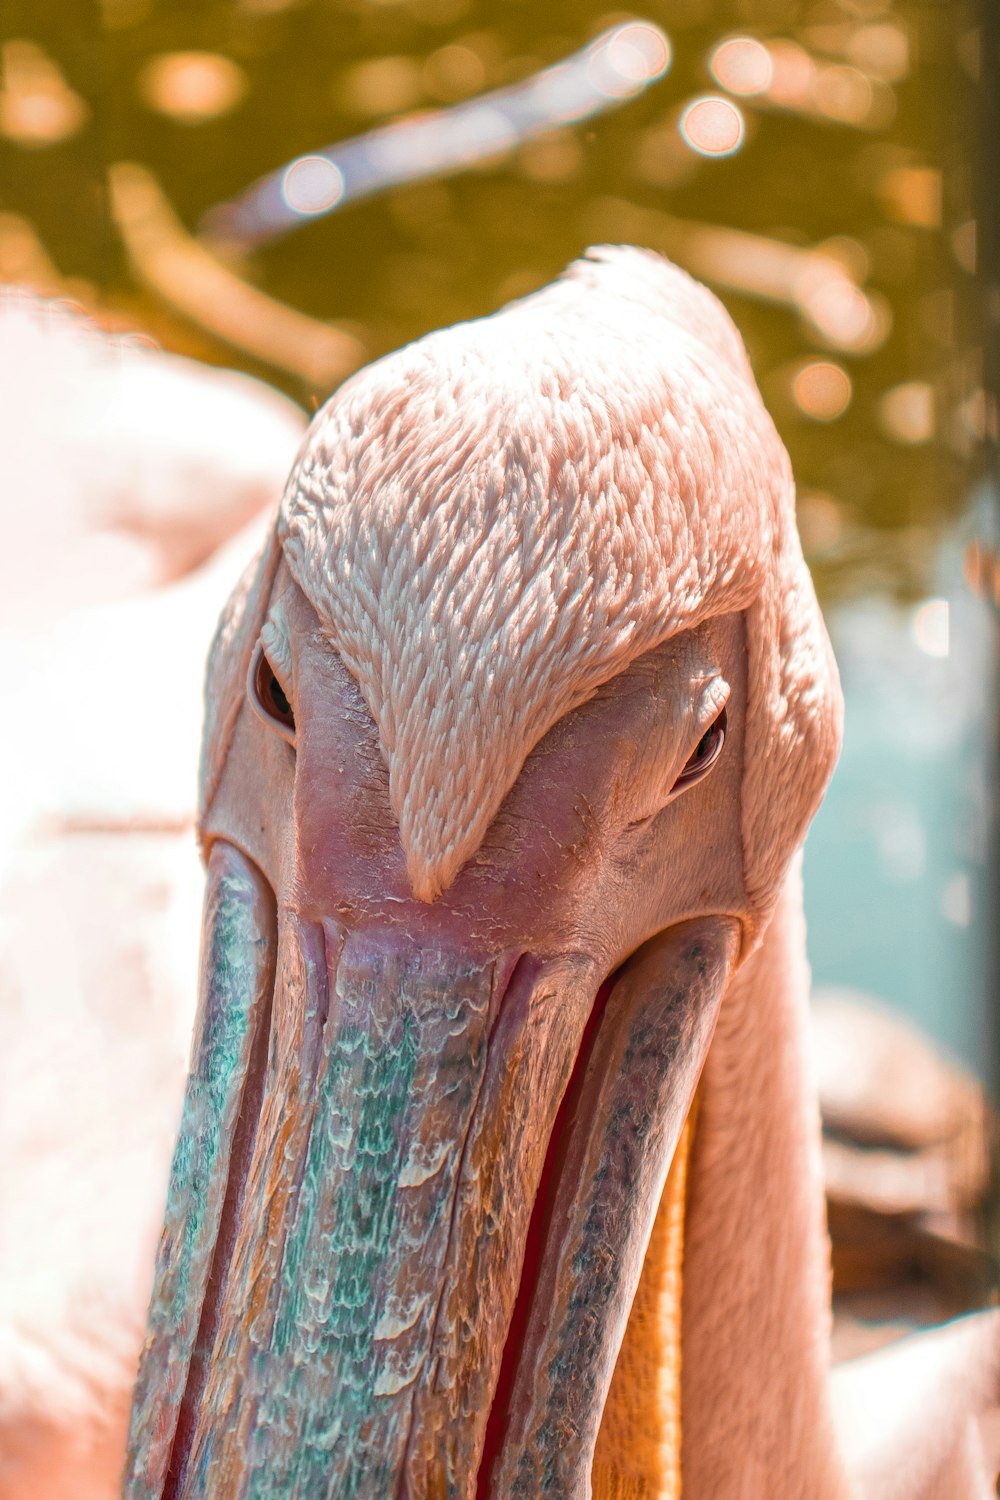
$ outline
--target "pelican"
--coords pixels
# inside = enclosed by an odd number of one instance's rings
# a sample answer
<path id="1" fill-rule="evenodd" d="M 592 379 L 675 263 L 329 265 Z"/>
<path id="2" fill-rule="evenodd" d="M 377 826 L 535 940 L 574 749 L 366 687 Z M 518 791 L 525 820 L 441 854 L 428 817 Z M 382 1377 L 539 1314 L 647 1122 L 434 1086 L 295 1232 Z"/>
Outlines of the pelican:
<path id="1" fill-rule="evenodd" d="M 198 1019 L 132 1416 L 124 1483 L 127 1497 L 271 1497 L 624 1500 L 798 1500 L 978 1500 L 992 1491 L 984 1418 L 1000 1404 L 997 1315 L 976 1316 L 830 1373 L 828 1272 L 816 1102 L 806 1062 L 804 942 L 798 852 L 837 755 L 841 708 L 834 665 L 797 539 L 790 465 L 757 393 L 739 337 L 717 301 L 677 269 L 644 251 L 593 250 L 551 287 L 487 319 L 434 334 L 351 378 L 317 416 L 300 449 L 276 523 L 222 616 L 208 664 L 199 828 L 207 872 Z"/>
<path id="2" fill-rule="evenodd" d="M 490 318 L 433 334 L 351 378 L 316 417 L 299 452 L 272 535 L 223 614 L 208 666 L 199 827 L 208 873 L 199 1015 L 131 1424 L 125 1491 L 130 1497 L 599 1497 L 802 1497 L 982 1495 L 989 1480 L 977 1416 L 998 1402 L 996 1320 L 958 1324 L 890 1367 L 860 1362 L 838 1392 L 828 1370 L 828 1278 L 816 1107 L 804 1059 L 805 967 L 798 852 L 837 755 L 842 710 L 835 667 L 795 531 L 793 477 L 733 326 L 713 296 L 665 261 L 634 249 L 593 250 L 553 285 Z M 837 1426 L 853 1408 L 854 1451 Z"/>

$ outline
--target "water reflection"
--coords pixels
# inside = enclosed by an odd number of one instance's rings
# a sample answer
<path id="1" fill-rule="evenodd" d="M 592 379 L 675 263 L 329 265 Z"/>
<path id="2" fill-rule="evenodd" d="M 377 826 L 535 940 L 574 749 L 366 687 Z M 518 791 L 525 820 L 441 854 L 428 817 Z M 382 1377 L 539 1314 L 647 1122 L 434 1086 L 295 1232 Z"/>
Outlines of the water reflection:
<path id="1" fill-rule="evenodd" d="M 649 22 L 633 21 L 611 28 L 586 48 L 514 86 L 493 91 L 450 109 L 405 119 L 302 157 L 264 178 L 239 198 L 208 211 L 203 222 L 207 236 L 230 244 L 259 245 L 349 201 L 379 193 L 395 185 L 452 172 L 497 155 L 555 127 L 584 120 L 636 96 L 667 72 L 672 55 L 666 34 Z M 455 44 L 435 53 L 429 61 L 432 79 L 452 79 L 443 92 L 461 95 L 483 82 L 483 71 L 472 49 Z M 741 120 L 735 107 L 718 100 L 715 104 Z M 716 152 L 736 150 L 736 144 L 715 147 Z M 707 119 L 703 131 L 712 133 Z"/>
<path id="2" fill-rule="evenodd" d="M 358 339 L 332 325 L 310 317 L 266 295 L 226 267 L 184 230 L 152 173 L 137 163 L 117 163 L 109 169 L 109 184 L 114 218 L 138 276 L 172 305 L 228 343 L 322 388 L 329 388 L 364 361 L 366 350 Z"/>

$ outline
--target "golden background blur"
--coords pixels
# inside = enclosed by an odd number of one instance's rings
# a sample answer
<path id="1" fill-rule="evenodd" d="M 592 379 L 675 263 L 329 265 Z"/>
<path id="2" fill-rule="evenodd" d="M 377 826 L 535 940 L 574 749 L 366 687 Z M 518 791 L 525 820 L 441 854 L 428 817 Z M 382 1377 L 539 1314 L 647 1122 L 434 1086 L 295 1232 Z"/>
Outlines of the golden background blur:
<path id="1" fill-rule="evenodd" d="M 650 0 L 638 13 L 611 11 L 591 0 L 228 0 L 224 3 L 106 0 L 100 7 L 48 0 L 9 0 L 3 9 L 0 275 L 41 283 L 201 359 L 243 366 L 314 405 L 350 368 L 438 325 L 483 313 L 547 281 L 590 242 L 633 241 L 662 250 L 711 284 L 732 309 L 799 477 L 803 537 L 824 601 L 877 587 L 910 599 L 923 593 L 941 528 L 964 507 L 968 478 L 992 421 L 972 332 L 977 316 L 973 146 L 981 41 L 971 6 L 935 0 Z M 612 27 L 633 24 L 666 38 L 665 57 L 644 55 L 650 76 L 633 96 L 609 97 L 603 112 L 550 127 L 452 171 L 349 200 L 257 249 L 210 248 L 191 238 L 204 214 L 266 173 L 329 145 L 531 79 Z"/>

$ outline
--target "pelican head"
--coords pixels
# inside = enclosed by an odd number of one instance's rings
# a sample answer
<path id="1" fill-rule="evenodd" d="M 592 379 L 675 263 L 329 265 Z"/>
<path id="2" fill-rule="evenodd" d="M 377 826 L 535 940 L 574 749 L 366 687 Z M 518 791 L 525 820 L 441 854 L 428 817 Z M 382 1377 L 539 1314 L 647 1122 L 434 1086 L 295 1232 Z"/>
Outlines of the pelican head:
<path id="1" fill-rule="evenodd" d="M 835 670 L 796 534 L 790 464 L 757 392 L 740 339 L 718 301 L 679 270 L 646 251 L 603 247 L 576 263 L 554 284 L 490 317 L 433 334 L 354 375 L 316 416 L 299 454 L 271 537 L 226 609 L 209 660 L 200 829 L 208 870 L 200 1014 L 133 1420 L 128 1480 L 134 1496 L 526 1497 L 587 1495 L 601 1421 L 662 1194 L 729 984 L 760 939 L 836 758 L 841 713 Z"/>

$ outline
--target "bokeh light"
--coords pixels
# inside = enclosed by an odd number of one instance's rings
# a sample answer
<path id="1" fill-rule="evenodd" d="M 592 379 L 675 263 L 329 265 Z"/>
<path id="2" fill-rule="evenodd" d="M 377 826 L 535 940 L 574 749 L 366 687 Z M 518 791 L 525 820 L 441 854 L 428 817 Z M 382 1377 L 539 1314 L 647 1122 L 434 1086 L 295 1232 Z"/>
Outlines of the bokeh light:
<path id="1" fill-rule="evenodd" d="M 195 124 L 217 118 L 229 112 L 241 102 L 247 90 L 246 75 L 236 62 L 222 54 L 190 51 L 162 54 L 150 60 L 139 76 L 139 87 L 143 98 L 151 108 L 182 123 Z"/>
<path id="2" fill-rule="evenodd" d="M 709 60 L 709 70 L 716 82 L 730 93 L 748 97 L 764 93 L 773 81 L 774 68 L 770 52 L 760 41 L 747 37 L 731 37 L 724 41 L 714 50 Z"/>
<path id="3" fill-rule="evenodd" d="M 831 65 L 817 69 L 813 87 L 813 101 L 818 112 L 830 120 L 857 125 L 864 124 L 871 114 L 874 97 L 873 85 L 859 69 L 846 65 Z"/>
<path id="4" fill-rule="evenodd" d="M 772 79 L 767 91 L 768 101 L 792 109 L 802 108 L 809 103 L 818 66 L 807 50 L 798 42 L 782 39 L 770 43 L 769 50 L 772 66 Z"/>
<path id="5" fill-rule="evenodd" d="M 923 381 L 909 381 L 898 384 L 885 392 L 878 403 L 877 414 L 880 427 L 893 441 L 908 445 L 919 445 L 929 442 L 934 436 L 936 423 L 933 386 Z"/>
<path id="6" fill-rule="evenodd" d="M 832 361 L 810 360 L 797 367 L 792 380 L 792 395 L 795 403 L 805 416 L 819 422 L 831 422 L 842 416 L 849 406 L 852 395 L 852 384 L 846 369 Z"/>
<path id="7" fill-rule="evenodd" d="M 940 226 L 942 215 L 943 182 L 941 170 L 929 167 L 900 165 L 886 169 L 877 180 L 877 192 L 887 212 L 899 222 L 931 230 Z"/>
<path id="8" fill-rule="evenodd" d="M 795 300 L 805 316 L 829 346 L 854 353 L 871 353 L 883 343 L 891 327 L 891 313 L 885 300 L 862 290 L 833 258 L 817 256 L 796 279 Z"/>
<path id="9" fill-rule="evenodd" d="M 629 92 L 641 87 L 666 73 L 671 63 L 671 51 L 668 38 L 659 28 L 647 23 L 636 23 L 619 28 L 609 42 L 607 50 L 608 61 L 611 68 L 628 88 Z"/>
<path id="10" fill-rule="evenodd" d="M 69 86 L 55 61 L 32 40 L 14 39 L 5 43 L 0 51 L 2 66 L 3 87 L 0 91 L 0 133 L 21 146 L 38 148 L 57 144 L 75 135 L 90 116 L 89 108 L 79 94 Z"/>
<path id="11" fill-rule="evenodd" d="M 944 659 L 950 653 L 950 602 L 944 598 L 932 598 L 922 603 L 914 612 L 912 620 L 912 635 L 920 650 L 930 657 Z"/>
<path id="12" fill-rule="evenodd" d="M 798 41 L 780 37 L 769 42 L 767 48 L 772 68 L 772 79 L 758 96 L 760 103 L 809 118 L 865 130 L 882 129 L 894 118 L 896 106 L 895 93 L 888 82 L 851 62 L 831 62 L 815 56 Z"/>
<path id="13" fill-rule="evenodd" d="M 681 115 L 679 126 L 681 136 L 692 150 L 705 157 L 724 157 L 732 155 L 742 146 L 745 136 L 745 122 L 741 110 L 731 101 L 719 96 L 707 95 L 691 101 Z"/>
<path id="14" fill-rule="evenodd" d="M 867 73 L 888 83 L 899 82 L 908 76 L 910 63 L 909 39 L 904 27 L 896 22 L 882 22 L 859 27 L 852 32 L 847 47 L 847 55 L 850 61 Z"/>
<path id="15" fill-rule="evenodd" d="M 311 215 L 323 213 L 334 207 L 343 195 L 344 189 L 343 175 L 335 163 L 322 156 L 315 155 L 298 158 L 285 169 L 282 184 L 282 194 L 286 205 L 298 214 Z"/>

